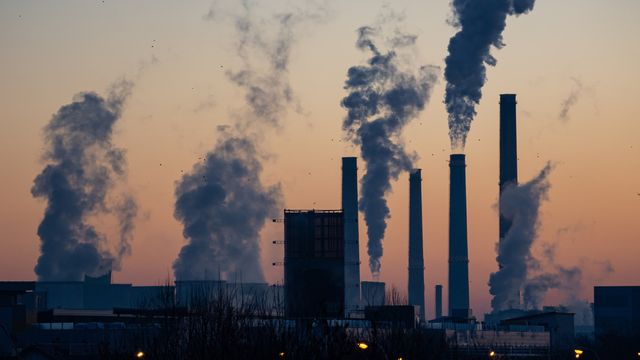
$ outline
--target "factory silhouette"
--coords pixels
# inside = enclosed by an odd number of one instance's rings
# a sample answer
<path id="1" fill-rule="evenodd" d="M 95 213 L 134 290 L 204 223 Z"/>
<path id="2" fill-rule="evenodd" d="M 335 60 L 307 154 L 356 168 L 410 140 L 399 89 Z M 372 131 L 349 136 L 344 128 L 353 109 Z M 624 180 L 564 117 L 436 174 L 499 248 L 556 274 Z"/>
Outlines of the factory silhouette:
<path id="1" fill-rule="evenodd" d="M 563 307 L 530 308 L 524 305 L 522 288 L 505 288 L 503 295 L 508 304 L 480 317 L 472 311 L 469 290 L 469 260 L 467 228 L 466 157 L 463 153 L 450 154 L 449 259 L 447 286 L 436 285 L 430 301 L 425 301 L 424 258 L 422 196 L 423 170 L 415 168 L 409 172 L 409 242 L 407 263 L 393 266 L 408 266 L 407 295 L 378 281 L 362 281 L 360 274 L 358 180 L 357 157 L 342 157 L 342 201 L 336 210 L 302 209 L 284 209 L 283 217 L 272 220 L 284 227 L 284 241 L 273 241 L 277 245 L 283 245 L 283 262 L 272 264 L 284 266 L 284 283 L 272 285 L 213 275 L 215 280 L 182 278 L 156 286 L 139 286 L 111 283 L 111 270 L 99 276 L 84 275 L 83 280 L 0 281 L 1 356 L 28 358 L 181 358 L 185 356 L 199 358 L 216 351 L 223 358 L 306 358 L 305 352 L 317 353 L 316 358 L 500 358 L 505 359 L 592 358 L 598 349 L 602 358 L 623 358 L 640 338 L 640 287 L 595 287 L 592 308 L 595 326 L 587 328 L 574 327 L 574 314 Z M 500 159 L 499 186 L 501 197 L 508 187 L 518 185 L 517 157 L 516 94 L 501 94 L 500 99 Z M 505 241 L 514 223 L 499 211 L 499 242 Z M 602 354 L 606 342 L 617 344 L 618 354 L 612 357 Z M 436 318 L 426 319 L 425 308 L 432 302 Z M 449 295 L 445 314 L 442 296 L 444 287 Z M 510 264 L 497 263 L 500 272 Z"/>

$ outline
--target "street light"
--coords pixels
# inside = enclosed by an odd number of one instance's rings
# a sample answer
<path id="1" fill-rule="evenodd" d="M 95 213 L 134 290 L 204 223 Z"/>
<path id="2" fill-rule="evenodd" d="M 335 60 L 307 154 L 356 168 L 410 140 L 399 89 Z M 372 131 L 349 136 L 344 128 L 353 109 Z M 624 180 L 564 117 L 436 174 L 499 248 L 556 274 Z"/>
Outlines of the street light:
<path id="1" fill-rule="evenodd" d="M 581 345 L 581 349 L 574 349 L 575 357 L 577 359 L 579 359 L 584 352 L 586 351 L 592 354 L 598 360 L 600 360 L 600 358 L 598 354 L 594 349 L 586 347 L 583 345 Z"/>
<path id="2" fill-rule="evenodd" d="M 139 351 L 136 353 L 136 357 L 139 358 L 143 358 L 145 354 L 144 353 L 143 351 Z"/>
<path id="3" fill-rule="evenodd" d="M 359 349 L 365 350 L 370 346 L 366 343 L 364 342 L 360 342 L 356 344 Z"/>
<path id="4" fill-rule="evenodd" d="M 496 355 L 495 351 L 490 351 L 489 353 L 489 357 L 492 358 L 494 358 Z"/>

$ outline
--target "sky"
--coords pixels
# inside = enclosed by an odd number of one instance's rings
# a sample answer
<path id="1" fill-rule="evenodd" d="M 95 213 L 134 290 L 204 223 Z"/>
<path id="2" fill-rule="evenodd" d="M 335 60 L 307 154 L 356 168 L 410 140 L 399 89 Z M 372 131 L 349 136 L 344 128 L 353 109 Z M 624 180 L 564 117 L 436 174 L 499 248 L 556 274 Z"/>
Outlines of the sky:
<path id="1" fill-rule="evenodd" d="M 36 230 L 47 203 L 30 195 L 34 179 L 43 168 L 44 128 L 56 111 L 83 90 L 104 94 L 113 82 L 124 77 L 136 83 L 114 132 L 114 144 L 127 150 L 127 188 L 137 198 L 140 209 L 131 250 L 113 281 L 140 284 L 160 284 L 173 274 L 171 266 L 184 242 L 181 224 L 173 217 L 176 182 L 216 143 L 218 126 L 228 124 L 243 107 L 243 91 L 229 81 L 225 69 L 240 69 L 233 23 L 221 15 L 207 20 L 212 1 L 5 1 L 0 1 L 0 200 L 0 280 L 32 280 L 40 242 Z M 582 288 L 574 297 L 592 301 L 593 285 L 638 285 L 640 281 L 640 128 L 637 96 L 640 92 L 640 24 L 637 20 L 640 4 L 637 0 L 538 0 L 531 14 L 507 18 L 503 50 L 492 49 L 498 65 L 487 70 L 487 81 L 466 146 L 471 305 L 476 315 L 489 311 L 488 275 L 497 269 L 495 247 L 498 236 L 498 102 L 500 93 L 517 93 L 519 176 L 521 183 L 535 176 L 549 160 L 556 165 L 550 176 L 549 199 L 541 205 L 541 227 L 533 252 L 539 254 L 547 243 L 557 245 L 557 261 L 564 266 L 580 266 L 584 272 Z M 403 30 L 417 35 L 415 62 L 439 67 L 439 80 L 424 111 L 404 129 L 406 148 L 420 155 L 416 165 L 423 169 L 424 245 L 427 316 L 433 315 L 433 286 L 447 283 L 449 141 L 442 74 L 448 41 L 456 30 L 448 23 L 451 13 L 448 1 L 327 1 L 328 16 L 322 21 L 302 25 L 296 32 L 290 62 L 290 83 L 299 109 L 289 108 L 279 128 L 265 135 L 266 158 L 262 178 L 264 184 L 281 184 L 285 208 L 340 209 L 340 157 L 359 155 L 359 150 L 346 141 L 341 126 L 346 113 L 340 106 L 348 67 L 364 63 L 368 55 L 355 48 L 358 27 L 373 23 L 388 8 L 404 15 Z M 385 239 L 380 279 L 404 291 L 407 277 L 408 221 L 408 174 L 402 174 L 388 197 L 391 214 Z M 282 282 L 283 267 L 271 265 L 282 260 L 282 246 L 271 243 L 283 237 L 282 224 L 266 223 L 261 236 L 261 265 L 269 283 Z M 255 13 L 266 18 L 302 2 L 256 1 Z M 371 280 L 365 246 L 366 224 L 360 219 L 362 280 Z M 109 220 L 93 219 L 113 242 L 116 232 Z M 544 304 L 558 304 L 564 295 L 551 291 Z M 562 103 L 574 98 L 564 117 Z M 604 271 L 608 261 L 615 271 Z M 360 177 L 365 167 L 360 159 Z"/>

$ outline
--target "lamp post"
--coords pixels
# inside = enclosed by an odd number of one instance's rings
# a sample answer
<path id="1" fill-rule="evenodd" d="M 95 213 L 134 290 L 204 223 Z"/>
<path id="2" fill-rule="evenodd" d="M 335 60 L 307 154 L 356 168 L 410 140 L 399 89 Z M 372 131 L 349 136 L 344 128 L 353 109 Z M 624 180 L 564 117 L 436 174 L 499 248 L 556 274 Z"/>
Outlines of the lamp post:
<path id="1" fill-rule="evenodd" d="M 600 358 L 596 351 L 592 349 L 582 346 L 581 345 L 581 349 L 574 349 L 575 358 L 579 360 L 585 351 L 586 350 L 592 353 L 593 353 L 596 358 L 596 359 L 600 360 Z"/>
<path id="2" fill-rule="evenodd" d="M 363 351 L 366 351 L 370 346 L 369 344 L 363 341 L 356 343 L 357 348 Z M 378 344 L 374 342 L 372 345 L 380 351 L 383 355 L 385 360 L 388 360 L 388 355 L 387 355 L 385 350 Z"/>

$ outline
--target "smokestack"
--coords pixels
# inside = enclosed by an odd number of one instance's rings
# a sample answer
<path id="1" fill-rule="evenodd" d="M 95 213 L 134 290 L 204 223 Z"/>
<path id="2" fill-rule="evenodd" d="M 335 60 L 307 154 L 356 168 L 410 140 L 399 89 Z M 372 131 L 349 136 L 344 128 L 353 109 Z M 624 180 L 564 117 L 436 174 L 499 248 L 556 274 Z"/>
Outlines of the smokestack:
<path id="1" fill-rule="evenodd" d="M 357 177 L 357 157 L 342 157 L 342 203 L 344 226 L 344 255 L 345 269 L 344 273 L 345 279 L 345 316 L 349 316 L 349 312 L 357 309 L 360 303 L 361 294 L 360 283 L 359 237 L 358 222 L 358 200 Z"/>
<path id="2" fill-rule="evenodd" d="M 411 48 L 415 42 L 415 36 L 402 34 L 395 30 L 396 35 L 388 51 L 383 51 L 374 44 L 382 35 L 377 27 L 364 26 L 358 30 L 359 35 L 356 45 L 361 50 L 370 52 L 371 56 L 366 65 L 353 66 L 349 68 L 344 88 L 349 94 L 340 101 L 342 107 L 348 111 L 343 123 L 343 129 L 351 142 L 360 148 L 361 156 L 366 165 L 362 181 L 359 209 L 363 212 L 367 228 L 367 248 L 370 270 L 375 279 L 380 275 L 384 239 L 390 212 L 387 202 L 387 196 L 392 188 L 392 181 L 397 180 L 401 174 L 412 169 L 416 155 L 405 150 L 401 137 L 404 127 L 412 120 L 416 119 L 426 105 L 438 76 L 433 66 L 422 66 L 411 72 L 404 62 L 403 49 Z"/>
<path id="3" fill-rule="evenodd" d="M 449 226 L 449 268 L 448 305 L 449 316 L 468 318 L 471 313 L 469 305 L 468 256 L 467 233 L 467 226 L 465 158 L 465 154 L 450 154 L 450 203 Z"/>
<path id="4" fill-rule="evenodd" d="M 500 140 L 499 191 L 501 199 L 504 191 L 507 186 L 518 184 L 517 173 L 517 138 L 516 115 L 516 94 L 500 94 Z M 512 222 L 508 219 L 504 217 L 503 204 L 499 201 L 500 206 L 499 213 L 499 237 L 501 243 L 511 227 Z M 520 296 L 519 292 L 510 297 L 514 303 L 508 304 L 510 308 L 520 308 Z M 498 264 L 499 268 L 502 268 L 503 264 Z"/>
<path id="5" fill-rule="evenodd" d="M 500 266 L 499 270 L 491 274 L 489 278 L 490 293 L 494 296 L 491 302 L 493 312 L 513 309 L 515 304 L 523 303 L 525 307 L 537 305 L 547 288 L 556 286 L 557 281 L 553 275 L 549 277 L 546 273 L 531 279 L 532 273 L 540 273 L 539 262 L 532 254 L 531 248 L 538 235 L 540 208 L 543 201 L 547 199 L 550 186 L 548 178 L 552 165 L 548 162 L 538 175 L 528 182 L 514 186 L 506 186 L 501 196 L 500 203 L 501 215 L 511 222 L 509 230 L 497 245 L 497 261 Z M 523 294 L 523 301 L 520 300 L 520 290 Z"/>
<path id="6" fill-rule="evenodd" d="M 499 181 L 500 191 L 501 195 L 505 187 L 510 184 L 518 184 L 517 173 L 517 148 L 516 113 L 516 94 L 500 94 L 500 177 Z M 503 238 L 509 227 L 507 222 L 504 228 L 502 216 L 500 222 L 500 237 Z"/>
<path id="7" fill-rule="evenodd" d="M 435 286 L 435 318 L 437 319 L 442 317 L 442 285 L 439 284 Z"/>
<path id="8" fill-rule="evenodd" d="M 422 214 L 421 177 L 421 169 L 415 169 L 411 171 L 409 179 L 409 239 L 408 284 L 409 304 L 420 306 L 419 319 L 422 323 L 425 319 L 424 282 L 423 238 Z"/>

